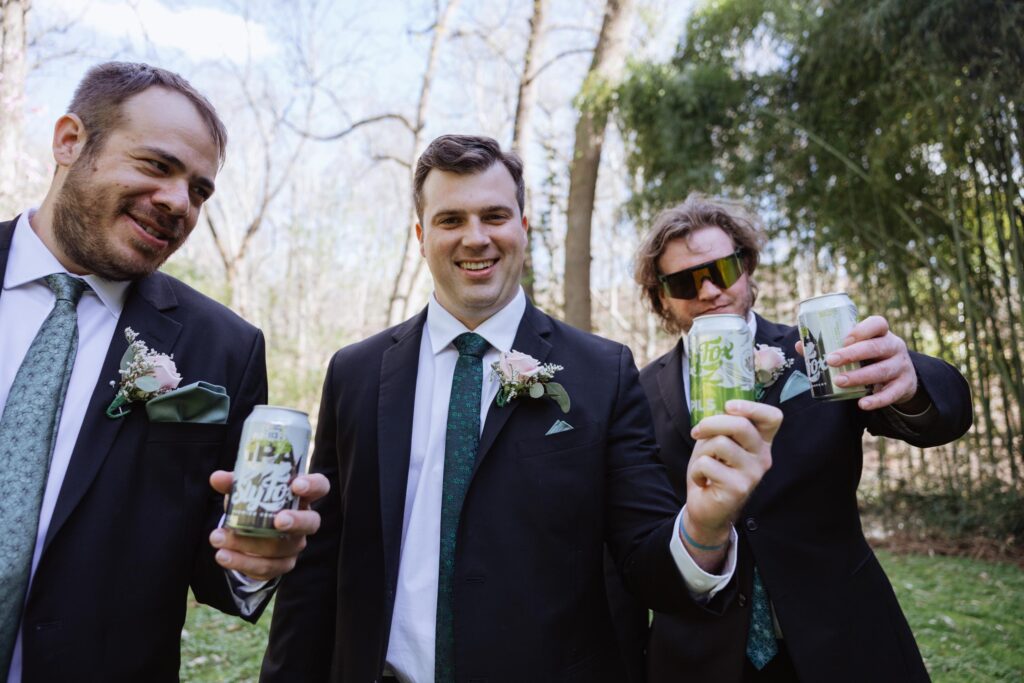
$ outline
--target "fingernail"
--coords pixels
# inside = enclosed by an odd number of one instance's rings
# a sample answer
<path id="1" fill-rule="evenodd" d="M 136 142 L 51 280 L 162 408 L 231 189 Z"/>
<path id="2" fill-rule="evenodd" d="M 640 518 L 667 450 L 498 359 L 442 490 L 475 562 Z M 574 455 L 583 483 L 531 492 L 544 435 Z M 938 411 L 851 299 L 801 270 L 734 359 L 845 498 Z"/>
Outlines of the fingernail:
<path id="1" fill-rule="evenodd" d="M 840 355 L 835 353 L 831 353 L 826 356 L 826 361 L 831 365 L 838 365 L 841 359 Z"/>
<path id="2" fill-rule="evenodd" d="M 304 479 L 299 479 L 293 483 L 293 491 L 301 495 L 306 493 L 309 491 L 310 487 L 308 480 Z"/>
<path id="3" fill-rule="evenodd" d="M 846 336 L 848 337 L 845 337 L 842 343 L 843 346 L 847 346 L 853 343 L 856 340 L 852 337 L 850 336 Z"/>
<path id="4" fill-rule="evenodd" d="M 700 433 L 698 428 L 696 427 L 695 427 L 691 429 L 691 437 L 694 439 L 699 439 L 700 437 Z"/>
<path id="5" fill-rule="evenodd" d="M 293 516 L 285 512 L 279 514 L 276 521 L 276 527 L 281 530 L 285 530 L 290 529 L 294 524 Z"/>
<path id="6" fill-rule="evenodd" d="M 841 386 L 845 386 L 848 382 L 848 377 L 845 375 L 839 375 L 834 380 L 837 385 Z"/>
<path id="7" fill-rule="evenodd" d="M 219 563 L 223 564 L 227 564 L 231 559 L 231 555 L 228 551 L 221 549 L 216 553 L 215 558 Z"/>
<path id="8" fill-rule="evenodd" d="M 225 542 L 226 536 L 224 532 L 220 529 L 215 529 L 210 536 L 210 541 L 212 545 L 216 547 L 220 547 Z"/>
<path id="9" fill-rule="evenodd" d="M 730 400 L 726 402 L 725 407 L 726 410 L 734 410 L 738 409 L 738 402 L 734 400 Z"/>

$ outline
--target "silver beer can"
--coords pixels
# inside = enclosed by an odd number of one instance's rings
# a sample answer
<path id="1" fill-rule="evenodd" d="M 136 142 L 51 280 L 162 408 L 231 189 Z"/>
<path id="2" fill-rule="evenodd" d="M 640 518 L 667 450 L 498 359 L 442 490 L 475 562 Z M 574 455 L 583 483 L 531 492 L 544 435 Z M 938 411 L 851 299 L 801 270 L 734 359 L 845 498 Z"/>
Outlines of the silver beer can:
<path id="1" fill-rule="evenodd" d="M 744 317 L 732 314 L 714 314 L 696 317 L 687 336 L 690 385 L 690 404 L 691 422 L 694 426 L 704 417 L 725 413 L 725 403 L 731 399 L 756 400 L 753 336 Z"/>
<path id="2" fill-rule="evenodd" d="M 234 473 L 234 481 L 226 515 L 225 526 L 242 535 L 257 536 L 277 536 L 281 533 L 274 528 L 274 517 L 279 511 L 297 508 L 299 501 L 290 488 L 292 480 L 299 474 L 306 472 L 311 429 L 307 414 L 293 409 L 259 404 L 244 422 Z"/>
<path id="3" fill-rule="evenodd" d="M 862 364 L 856 362 L 833 368 L 825 361 L 828 354 L 842 347 L 843 341 L 857 322 L 858 316 L 856 308 L 848 295 L 841 292 L 813 297 L 800 302 L 798 314 L 801 338 L 804 345 L 804 355 L 813 398 L 829 401 L 861 398 L 869 393 L 865 386 L 843 388 L 834 383 L 833 376 L 858 369 Z"/>

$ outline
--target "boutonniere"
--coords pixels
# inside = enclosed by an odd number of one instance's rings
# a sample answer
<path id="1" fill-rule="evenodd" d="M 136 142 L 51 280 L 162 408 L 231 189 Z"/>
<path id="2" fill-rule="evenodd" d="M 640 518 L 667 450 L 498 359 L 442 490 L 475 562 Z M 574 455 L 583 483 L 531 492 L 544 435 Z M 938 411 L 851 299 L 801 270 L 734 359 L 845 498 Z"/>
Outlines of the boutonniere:
<path id="1" fill-rule="evenodd" d="M 134 402 L 144 402 L 174 389 L 180 384 L 181 377 L 178 373 L 172 356 L 153 351 L 142 341 L 138 339 L 138 334 L 128 326 L 124 332 L 129 345 L 121 360 L 119 372 L 121 378 L 119 382 L 111 381 L 111 386 L 118 388 L 115 397 L 105 411 L 107 416 L 113 419 L 124 417 L 132 411 L 127 405 Z"/>
<path id="2" fill-rule="evenodd" d="M 542 364 L 536 359 L 526 354 L 513 350 L 509 352 L 502 352 L 499 360 L 492 364 L 492 376 L 498 379 L 500 386 L 496 401 L 498 406 L 502 407 L 521 395 L 526 395 L 536 399 L 546 395 L 554 400 L 565 414 L 570 411 L 570 398 L 564 387 L 560 384 L 552 381 L 553 375 L 564 367 L 556 364 Z"/>
<path id="3" fill-rule="evenodd" d="M 756 397 L 758 401 L 764 396 L 765 390 L 777 381 L 788 367 L 795 361 L 791 358 L 787 358 L 781 348 L 764 344 L 757 344 L 754 354 Z"/>

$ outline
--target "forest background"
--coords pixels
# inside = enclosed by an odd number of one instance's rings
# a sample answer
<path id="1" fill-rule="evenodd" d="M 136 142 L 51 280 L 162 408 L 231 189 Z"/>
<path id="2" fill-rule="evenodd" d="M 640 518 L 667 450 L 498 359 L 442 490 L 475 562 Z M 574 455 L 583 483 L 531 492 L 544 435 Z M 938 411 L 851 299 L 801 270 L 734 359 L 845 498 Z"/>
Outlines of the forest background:
<path id="1" fill-rule="evenodd" d="M 0 215 L 11 217 L 43 198 L 52 169 L 49 134 L 87 65 L 108 59 L 145 60 L 180 72 L 211 98 L 229 127 L 228 160 L 194 235 L 165 268 L 260 325 L 267 334 L 272 402 L 316 413 L 323 373 L 330 354 L 418 311 L 431 291 L 412 233 L 411 166 L 430 139 L 445 132 L 486 134 L 519 151 L 526 161 L 531 244 L 525 288 L 539 305 L 573 324 L 627 343 L 642 366 L 675 343 L 641 305 L 631 277 L 632 250 L 659 210 L 698 190 L 740 199 L 761 214 L 770 238 L 761 270 L 759 309 L 769 318 L 792 323 L 800 298 L 835 290 L 849 291 L 863 315 L 882 313 L 913 348 L 948 360 L 969 378 L 975 401 L 975 427 L 958 443 L 926 451 L 870 438 L 860 494 L 874 541 L 922 550 L 1020 559 L 1024 524 L 1024 361 L 1024 3 L 1007 0 L 386 0 L 371 4 L 338 1 L 0 0 Z"/>

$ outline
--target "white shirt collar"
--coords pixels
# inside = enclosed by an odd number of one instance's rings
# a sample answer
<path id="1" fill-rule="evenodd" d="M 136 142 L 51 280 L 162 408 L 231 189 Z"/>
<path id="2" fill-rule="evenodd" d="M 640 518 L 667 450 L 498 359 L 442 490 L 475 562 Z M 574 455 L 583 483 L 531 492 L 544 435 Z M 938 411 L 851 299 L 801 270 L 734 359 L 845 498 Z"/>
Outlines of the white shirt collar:
<path id="1" fill-rule="evenodd" d="M 8 258 L 8 262 L 3 284 L 5 290 L 13 289 L 38 280 L 55 273 L 68 273 L 35 232 L 30 223 L 30 218 L 37 212 L 36 207 L 22 213 L 15 227 Z M 112 281 L 93 274 L 82 277 L 112 316 L 119 319 L 131 281 Z"/>
<path id="2" fill-rule="evenodd" d="M 526 307 L 526 298 L 521 286 L 514 297 L 506 306 L 482 323 L 473 331 L 486 339 L 491 346 L 499 351 L 505 352 L 510 351 L 518 328 Z M 457 336 L 470 330 L 443 307 L 432 292 L 428 303 L 427 324 L 432 352 L 436 355 L 449 346 Z"/>

